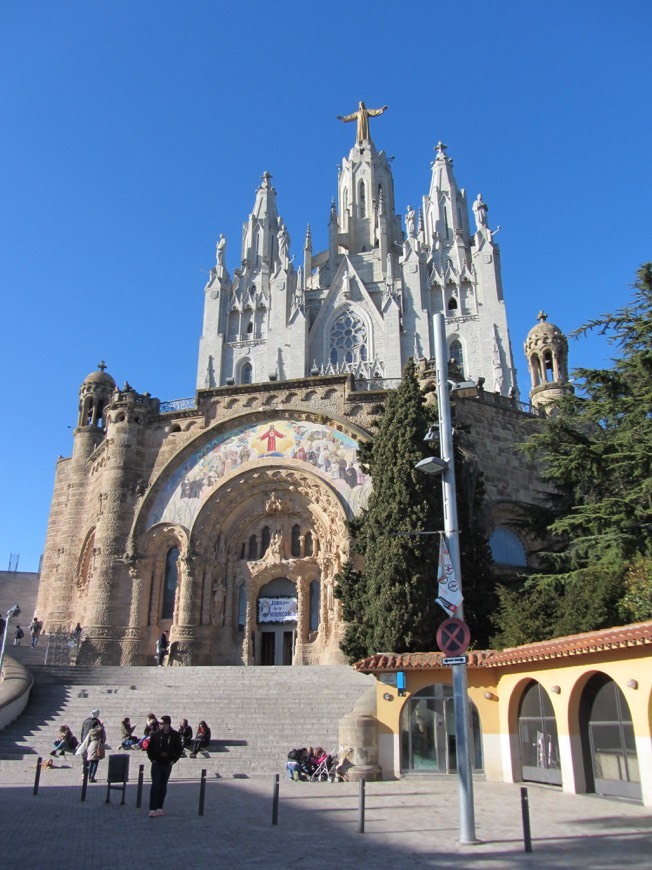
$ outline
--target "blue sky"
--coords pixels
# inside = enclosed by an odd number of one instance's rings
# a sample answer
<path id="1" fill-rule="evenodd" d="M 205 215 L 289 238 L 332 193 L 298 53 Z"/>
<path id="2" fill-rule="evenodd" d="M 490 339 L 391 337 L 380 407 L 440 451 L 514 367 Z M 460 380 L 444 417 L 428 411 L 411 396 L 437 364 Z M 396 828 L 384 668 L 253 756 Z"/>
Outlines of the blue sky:
<path id="1" fill-rule="evenodd" d="M 499 225 L 506 304 L 523 398 L 530 388 L 521 346 L 541 307 L 565 331 L 625 302 L 637 265 L 650 258 L 651 69 L 649 48 L 652 8 L 647 1 L 573 0 L 540 3 L 475 0 L 445 5 L 419 0 L 406 4 L 252 2 L 242 4 L 186 0 L 87 2 L 7 0 L 0 6 L 0 283 L 4 326 L 0 346 L 3 410 L 0 437 L 4 487 L 0 503 L 0 568 L 7 568 L 10 553 L 20 553 L 20 569 L 35 571 L 43 548 L 57 454 L 70 455 L 80 381 L 104 358 L 113 377 L 165 400 L 193 395 L 204 286 L 220 232 L 229 238 L 227 262 L 232 270 L 239 258 L 239 238 L 263 170 L 271 171 L 281 213 L 292 236 L 292 253 L 300 253 L 307 222 L 311 224 L 315 251 L 326 246 L 329 204 L 336 192 L 337 164 L 353 143 L 354 128 L 335 118 L 355 110 L 358 101 L 391 108 L 373 126 L 374 142 L 392 156 L 399 210 L 428 192 L 433 145 L 442 138 L 454 160 L 458 184 L 488 202 L 490 227 Z M 571 343 L 571 366 L 599 366 L 611 352 L 595 338 Z"/>

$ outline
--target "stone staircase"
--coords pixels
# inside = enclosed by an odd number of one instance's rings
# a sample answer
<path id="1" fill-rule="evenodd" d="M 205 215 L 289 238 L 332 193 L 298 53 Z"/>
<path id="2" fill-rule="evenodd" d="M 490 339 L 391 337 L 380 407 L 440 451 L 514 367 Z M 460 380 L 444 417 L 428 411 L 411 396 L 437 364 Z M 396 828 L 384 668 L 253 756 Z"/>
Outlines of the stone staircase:
<path id="1" fill-rule="evenodd" d="M 38 666 L 31 668 L 35 681 L 26 710 L 14 723 L 0 732 L 0 760 L 26 760 L 39 755 L 47 757 L 61 724 L 68 724 L 78 737 L 82 722 L 93 708 L 99 708 L 107 730 L 108 752 L 120 752 L 120 721 L 127 715 L 140 731 L 150 710 L 158 716 L 168 713 L 176 727 L 181 717 L 187 718 L 195 731 L 199 719 L 207 720 L 214 737 L 208 752 L 193 759 L 182 759 L 176 776 L 199 776 L 201 768 L 208 768 L 209 776 L 246 777 L 282 772 L 290 747 L 320 744 L 329 751 L 337 747 L 339 718 L 351 711 L 359 697 L 375 683 L 373 677 L 357 673 L 345 666 L 285 667 L 112 667 L 74 668 Z M 131 751 L 132 765 L 146 761 L 145 752 Z"/>

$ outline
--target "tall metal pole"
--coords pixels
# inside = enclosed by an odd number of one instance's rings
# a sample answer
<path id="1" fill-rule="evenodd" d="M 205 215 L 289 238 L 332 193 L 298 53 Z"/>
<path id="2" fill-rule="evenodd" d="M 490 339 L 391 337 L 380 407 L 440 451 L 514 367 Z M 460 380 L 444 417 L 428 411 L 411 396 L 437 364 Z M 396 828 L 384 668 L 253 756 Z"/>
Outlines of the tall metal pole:
<path id="1" fill-rule="evenodd" d="M 462 593 L 462 579 L 460 557 L 452 425 L 448 381 L 448 367 L 446 353 L 445 323 L 443 314 L 437 313 L 434 319 L 437 391 L 441 456 L 447 464 L 442 476 L 442 485 L 445 537 L 460 591 Z M 459 806 L 460 818 L 460 844 L 471 844 L 477 842 L 475 828 L 471 753 L 469 736 L 470 730 L 466 664 L 452 666 Z M 463 620 L 463 605 L 456 612 L 456 616 Z"/>

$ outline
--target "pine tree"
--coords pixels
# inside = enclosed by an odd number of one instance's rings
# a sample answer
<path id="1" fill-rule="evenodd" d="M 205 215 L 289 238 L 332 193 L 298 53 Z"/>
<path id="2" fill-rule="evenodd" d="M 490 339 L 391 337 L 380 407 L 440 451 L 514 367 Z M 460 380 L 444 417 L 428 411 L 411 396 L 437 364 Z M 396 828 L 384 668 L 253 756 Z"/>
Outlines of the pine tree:
<path id="1" fill-rule="evenodd" d="M 610 369 L 578 369 L 574 374 L 581 384 L 575 393 L 562 399 L 539 431 L 530 437 L 525 449 L 543 462 L 543 477 L 557 489 L 551 507 L 554 517 L 549 527 L 556 545 L 547 555 L 548 572 L 532 577 L 524 590 L 500 592 L 497 642 L 508 645 L 562 634 L 604 628 L 632 616 L 652 615 L 649 563 L 652 547 L 652 264 L 643 265 L 637 274 L 632 304 L 590 322 L 575 332 L 579 336 L 596 329 L 620 350 Z M 545 600 L 545 608 L 528 628 L 532 609 Z"/>
<path id="2" fill-rule="evenodd" d="M 416 463 L 430 452 L 423 438 L 433 421 L 434 409 L 426 406 L 416 375 L 414 362 L 407 363 L 399 390 L 388 395 L 383 414 L 371 443 L 361 448 L 361 461 L 373 480 L 373 490 L 367 507 L 359 518 L 350 525 L 353 549 L 360 555 L 364 567 L 359 570 L 350 564 L 342 571 L 336 593 L 342 602 L 344 619 L 348 625 L 342 648 L 351 661 L 379 651 L 428 651 L 436 649 L 436 628 L 446 615 L 435 602 L 437 592 L 436 577 L 439 535 L 414 533 L 440 531 L 443 526 L 440 488 L 426 475 L 416 470 Z M 468 534 L 460 536 L 464 574 L 465 559 L 478 559 L 485 564 L 473 574 L 481 587 L 491 561 L 485 539 L 477 529 L 472 533 L 467 522 Z M 459 516 L 474 514 L 474 508 L 462 497 Z M 482 494 L 482 486 L 472 486 L 471 502 L 476 503 Z M 488 581 L 482 590 L 483 595 L 492 584 Z M 468 601 L 473 611 L 472 596 Z"/>

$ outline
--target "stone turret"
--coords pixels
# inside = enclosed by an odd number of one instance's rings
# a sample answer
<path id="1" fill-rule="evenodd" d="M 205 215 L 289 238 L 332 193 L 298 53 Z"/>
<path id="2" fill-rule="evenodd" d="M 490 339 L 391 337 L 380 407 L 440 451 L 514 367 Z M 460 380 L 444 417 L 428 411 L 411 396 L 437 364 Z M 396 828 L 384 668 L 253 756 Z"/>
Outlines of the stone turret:
<path id="1" fill-rule="evenodd" d="M 524 350 L 527 357 L 532 386 L 530 393 L 530 400 L 533 407 L 544 410 L 565 394 L 574 390 L 568 380 L 568 341 L 558 326 L 547 321 L 547 315 L 542 310 L 538 316 L 539 323 L 531 329 L 524 344 Z"/>

